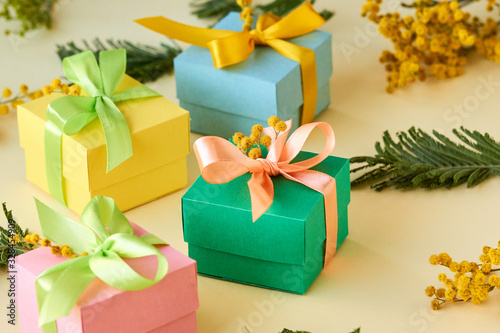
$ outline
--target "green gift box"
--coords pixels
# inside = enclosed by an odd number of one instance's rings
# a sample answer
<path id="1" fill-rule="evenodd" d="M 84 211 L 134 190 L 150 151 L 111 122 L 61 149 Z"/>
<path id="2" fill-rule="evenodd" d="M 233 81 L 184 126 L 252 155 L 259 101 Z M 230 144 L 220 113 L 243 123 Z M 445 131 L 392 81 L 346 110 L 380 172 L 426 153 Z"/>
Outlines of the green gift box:
<path id="1" fill-rule="evenodd" d="M 196 260 L 199 274 L 231 281 L 295 293 L 304 294 L 321 271 L 324 264 L 325 240 L 325 214 L 323 194 L 301 184 L 288 180 L 282 176 L 272 177 L 274 188 L 274 200 L 271 206 L 256 222 L 252 222 L 252 213 L 250 196 L 247 183 L 251 175 L 245 174 L 227 183 L 223 184 L 210 184 L 200 176 L 182 198 L 184 238 L 189 246 L 189 256 Z M 310 169 L 325 173 L 336 179 L 338 223 L 336 248 L 338 248 L 348 234 L 348 217 L 347 210 L 350 199 L 350 183 L 349 160 L 344 158 L 329 156 L 323 162 Z M 309 152 L 300 152 L 292 163 L 304 160 L 317 155 Z"/>

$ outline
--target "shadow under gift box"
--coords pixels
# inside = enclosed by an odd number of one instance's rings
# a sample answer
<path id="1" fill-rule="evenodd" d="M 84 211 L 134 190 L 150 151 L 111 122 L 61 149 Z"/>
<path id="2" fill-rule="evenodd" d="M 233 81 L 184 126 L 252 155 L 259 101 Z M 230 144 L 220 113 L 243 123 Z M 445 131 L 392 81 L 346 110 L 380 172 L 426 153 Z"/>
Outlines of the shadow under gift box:
<path id="1" fill-rule="evenodd" d="M 323 266 L 325 243 L 325 220 L 323 195 L 301 184 L 288 180 L 282 176 L 271 177 L 274 184 L 274 200 L 272 206 L 253 224 L 250 197 L 247 182 L 252 175 L 245 174 L 226 184 L 209 184 L 200 176 L 182 198 L 184 238 L 189 245 L 189 256 L 197 261 L 198 273 L 231 281 L 286 291 L 300 294 L 304 294 L 321 271 Z M 348 222 L 347 211 L 350 200 L 350 186 L 349 159 L 329 156 L 322 163 L 310 169 L 328 174 L 336 179 L 337 192 L 338 230 L 336 246 L 339 247 L 348 234 Z M 309 152 L 300 152 L 294 162 L 307 159 L 317 155 Z"/>
<path id="2" fill-rule="evenodd" d="M 174 59 L 177 94 L 181 106 L 190 112 L 191 120 L 191 128 L 193 132 L 229 138 L 236 132 L 247 132 L 256 122 L 265 125 L 270 116 L 275 115 L 282 119 L 292 119 L 292 133 L 300 124 L 303 101 L 301 72 L 299 63 L 284 57 L 268 46 L 257 46 L 249 58 L 240 63 L 219 69 L 215 68 L 209 49 L 191 46 Z M 330 90 L 329 81 L 332 74 L 332 54 L 331 33 L 315 31 L 306 35 L 290 39 L 291 43 L 312 49 L 315 53 L 317 70 L 318 92 L 315 114 L 319 114 L 330 105 Z M 231 13 L 215 25 L 214 29 L 240 31 L 243 23 L 239 17 L 239 13 Z"/>
<path id="3" fill-rule="evenodd" d="M 162 96 L 137 99 L 116 104 L 126 119 L 132 140 L 133 156 L 106 174 L 107 155 L 104 135 L 100 121 L 96 119 L 78 133 L 71 136 L 63 135 L 62 144 L 63 176 L 63 189 L 68 207 L 79 214 L 90 200 L 97 195 L 112 197 L 120 210 L 124 211 L 156 199 L 187 185 L 186 156 L 189 152 L 189 113 Z M 45 113 L 48 104 L 62 95 L 55 93 L 18 106 L 18 122 L 21 147 L 25 149 L 27 179 L 48 193 L 45 160 L 44 129 L 47 119 Z M 142 84 L 126 75 L 115 93 Z"/>
<path id="4" fill-rule="evenodd" d="M 146 332 L 163 333 L 195 333 L 197 329 L 195 311 L 199 308 L 197 288 L 196 263 L 170 246 L 163 245 L 157 247 L 168 260 L 168 273 L 160 282 L 148 288 L 137 291 L 122 291 L 106 284 L 96 277 L 80 296 L 70 315 L 57 320 L 58 333 L 86 333 L 109 332 L 132 333 Z M 38 311 L 35 287 L 35 280 L 45 270 L 68 259 L 50 254 L 50 248 L 42 247 L 18 256 L 16 264 L 19 280 L 19 297 L 17 301 L 22 332 L 32 333 L 43 332 L 38 326 Z M 156 274 L 157 260 L 154 256 L 124 260 L 142 275 L 152 279 Z M 148 232 L 131 222 L 135 235 L 140 237 Z"/>

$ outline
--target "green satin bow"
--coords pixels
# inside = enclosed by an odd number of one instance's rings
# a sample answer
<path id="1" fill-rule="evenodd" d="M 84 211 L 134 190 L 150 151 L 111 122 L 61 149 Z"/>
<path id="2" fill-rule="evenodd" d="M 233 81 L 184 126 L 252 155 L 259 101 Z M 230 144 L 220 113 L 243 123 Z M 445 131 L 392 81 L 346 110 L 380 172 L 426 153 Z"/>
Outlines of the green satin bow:
<path id="1" fill-rule="evenodd" d="M 139 237 L 133 235 L 133 229 L 128 220 L 116 206 L 112 198 L 97 196 L 91 200 L 82 213 L 81 220 L 85 225 L 76 222 L 63 216 L 35 199 L 43 233 L 46 238 L 59 245 L 66 244 L 76 253 L 88 252 L 90 254 L 65 261 L 46 270 L 37 278 L 35 286 L 39 312 L 39 324 L 43 329 L 43 333 L 57 333 L 56 319 L 69 315 L 79 296 L 93 279 L 97 277 L 107 284 L 116 288 L 129 291 L 145 289 L 155 284 L 164 278 L 168 269 L 168 262 L 162 254 L 153 244 L 167 244 L 154 235 L 150 234 Z M 156 277 L 152 280 L 145 278 L 132 269 L 122 258 L 136 258 L 157 255 L 158 263 Z"/>
<path id="2" fill-rule="evenodd" d="M 122 80 L 126 70 L 126 53 L 125 48 L 100 52 L 98 65 L 93 53 L 89 50 L 63 59 L 64 73 L 69 80 L 78 85 L 91 96 L 65 96 L 57 99 L 50 103 L 46 111 L 47 121 L 45 127 L 45 149 L 46 169 L 49 193 L 60 202 L 65 203 L 62 185 L 62 158 L 61 154 L 62 134 L 72 135 L 78 132 L 97 117 L 98 117 L 102 125 L 107 149 L 107 173 L 133 155 L 131 137 L 125 118 L 114 103 L 132 99 L 159 96 L 159 94 L 146 86 L 133 87 L 114 95 L 116 89 Z"/>

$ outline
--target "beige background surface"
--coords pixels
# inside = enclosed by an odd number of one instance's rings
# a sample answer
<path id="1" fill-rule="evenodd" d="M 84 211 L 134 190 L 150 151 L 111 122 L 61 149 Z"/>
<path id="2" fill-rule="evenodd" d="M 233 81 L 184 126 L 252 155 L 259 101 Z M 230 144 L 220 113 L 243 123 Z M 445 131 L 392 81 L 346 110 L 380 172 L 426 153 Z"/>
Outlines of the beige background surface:
<path id="1" fill-rule="evenodd" d="M 442 311 L 432 312 L 423 290 L 428 285 L 437 283 L 437 274 L 445 270 L 430 265 L 427 260 L 431 254 L 445 251 L 458 260 L 476 260 L 483 245 L 495 246 L 500 237 L 500 212 L 499 208 L 500 178 L 489 180 L 474 189 L 400 192 L 389 190 L 377 194 L 367 188 L 353 189 L 350 209 L 350 234 L 334 259 L 314 283 L 305 296 L 288 294 L 206 278 L 199 277 L 200 308 L 197 313 L 199 333 L 225 333 L 241 332 L 244 324 L 253 332 L 278 332 L 284 328 L 308 330 L 315 333 L 332 332 L 344 333 L 361 326 L 363 332 L 440 332 L 497 331 L 500 323 L 500 291 L 493 292 L 487 302 L 477 307 L 469 303 L 446 306 Z M 336 11 L 336 16 L 322 28 L 333 34 L 334 74 L 331 80 L 332 106 L 317 120 L 329 122 L 335 131 L 337 140 L 335 155 L 346 157 L 374 153 L 374 143 L 387 128 L 393 133 L 415 125 L 426 130 L 439 129 L 447 135 L 458 125 L 490 133 L 499 140 L 500 65 L 473 56 L 463 76 L 446 82 L 434 80 L 406 88 L 392 95 L 384 94 L 385 74 L 378 61 L 379 53 L 390 44 L 376 33 L 375 27 L 359 15 L 363 0 L 343 1 L 317 0 L 316 9 L 327 7 Z M 53 31 L 35 33 L 23 39 L 0 36 L 0 89 L 25 83 L 32 87 L 40 87 L 63 74 L 54 45 L 72 40 L 118 38 L 155 45 L 165 39 L 131 22 L 135 18 L 161 14 L 188 24 L 204 26 L 209 23 L 191 16 L 187 1 L 62 0 L 57 12 Z M 33 200 L 33 195 L 70 216 L 76 217 L 44 193 L 25 180 L 23 152 L 18 143 L 16 114 L 0 117 L 0 201 L 6 201 L 20 223 L 36 232 L 40 231 Z M 184 190 L 127 212 L 127 217 L 164 239 L 177 249 L 187 253 L 187 245 L 183 242 L 180 205 Z M 0 272 L 0 332 L 20 332 L 19 323 L 14 328 L 7 324 L 7 284 L 5 272 Z M 168 76 L 149 86 L 176 102 L 174 76 Z M 200 173 L 193 153 L 188 156 L 189 180 L 190 185 Z M 321 135 L 314 135 L 306 145 L 306 149 L 319 152 L 322 142 Z M 461 115 L 453 108 L 462 105 L 465 111 Z M 397 6 L 398 1 L 388 1 L 389 6 Z M 192 142 L 200 136 L 192 134 Z M 1 21 L 0 30 L 6 26 Z"/>

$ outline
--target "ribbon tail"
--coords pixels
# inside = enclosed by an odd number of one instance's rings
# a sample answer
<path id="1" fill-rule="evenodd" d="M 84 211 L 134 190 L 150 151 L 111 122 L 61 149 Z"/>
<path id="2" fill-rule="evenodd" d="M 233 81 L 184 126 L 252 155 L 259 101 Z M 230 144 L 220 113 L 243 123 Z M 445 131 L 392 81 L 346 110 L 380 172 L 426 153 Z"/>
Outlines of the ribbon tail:
<path id="1" fill-rule="evenodd" d="M 170 245 L 153 234 L 147 234 L 140 237 L 140 238 L 147 243 L 153 245 Z"/>
<path id="2" fill-rule="evenodd" d="M 106 172 L 110 171 L 127 159 L 133 155 L 132 148 L 132 144 L 130 132 L 126 121 L 123 115 L 110 98 L 104 96 L 96 100 L 96 111 L 102 125 L 105 136 L 107 156 L 107 168 Z"/>
<path id="3" fill-rule="evenodd" d="M 252 211 L 252 219 L 254 223 L 259 217 L 263 215 L 268 208 L 272 205 L 273 201 L 274 193 L 274 189 L 273 184 L 271 179 L 267 173 L 263 172 L 254 172 L 251 178 L 247 183 L 250 191 Z"/>
<path id="4" fill-rule="evenodd" d="M 57 333 L 57 326 L 56 321 L 52 321 L 46 324 L 42 325 L 42 329 L 43 333 Z"/>
<path id="5" fill-rule="evenodd" d="M 299 63 L 301 68 L 301 72 L 303 92 L 303 107 L 301 119 L 301 123 L 302 125 L 313 121 L 316 108 L 318 86 L 317 85 L 317 76 L 316 61 L 314 51 L 310 49 L 296 45 L 286 41 L 278 39 L 268 40 L 268 44 L 279 53 L 284 56 Z"/>
<path id="6" fill-rule="evenodd" d="M 58 318 L 64 317 L 70 314 L 74 305 L 83 291 L 95 277 L 89 266 L 89 256 L 85 256 L 66 261 L 50 268 L 45 271 L 36 279 L 35 286 L 39 312 L 39 325 L 44 328 L 44 333 L 49 332 L 54 332 L 55 322 Z"/>
<path id="7" fill-rule="evenodd" d="M 122 92 L 112 96 L 112 101 L 116 103 L 119 102 L 132 99 L 145 98 L 150 97 L 161 96 L 161 95 L 152 89 L 146 86 L 142 85 L 143 86 L 138 86 L 130 88 Z"/>
<path id="8" fill-rule="evenodd" d="M 305 170 L 303 171 L 286 173 L 282 173 L 285 178 L 302 184 L 310 188 L 323 194 L 324 198 L 325 219 L 326 241 L 324 259 L 324 266 L 329 262 L 336 252 L 337 246 L 338 220 L 337 205 L 336 179 L 326 174 L 312 170 Z"/>
<path id="9" fill-rule="evenodd" d="M 207 47 L 207 43 L 212 40 L 222 38 L 233 34 L 236 32 L 225 30 L 213 29 L 194 27 L 173 21 L 161 16 L 151 17 L 134 20 L 137 23 L 151 30 L 164 35 L 168 37 L 201 47 Z"/>
<path id="10" fill-rule="evenodd" d="M 45 150 L 45 159 L 46 175 L 49 192 L 55 199 L 66 205 L 66 203 L 63 192 L 62 177 L 62 132 L 52 121 L 48 120 L 45 126 L 44 140 Z"/>

